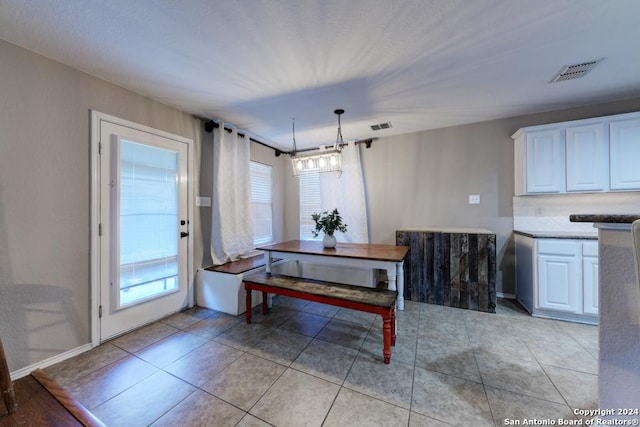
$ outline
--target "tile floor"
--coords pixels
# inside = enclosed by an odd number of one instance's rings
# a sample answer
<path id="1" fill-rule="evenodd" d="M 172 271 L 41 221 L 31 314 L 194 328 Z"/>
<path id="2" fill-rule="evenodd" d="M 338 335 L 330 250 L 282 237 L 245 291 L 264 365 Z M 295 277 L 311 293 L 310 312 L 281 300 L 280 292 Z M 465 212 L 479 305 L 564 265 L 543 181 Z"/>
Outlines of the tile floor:
<path id="1" fill-rule="evenodd" d="M 504 419 L 574 419 L 572 409 L 597 409 L 597 327 L 530 317 L 509 300 L 501 300 L 496 315 L 407 301 L 405 311 L 398 313 L 398 337 L 389 366 L 382 363 L 381 319 L 373 315 L 277 296 L 270 314 L 264 316 L 255 309 L 254 323 L 246 325 L 242 316 L 237 317 L 198 307 L 169 317 L 104 344 L 91 351 L 48 368 L 47 372 L 109 426 L 369 426 L 482 426 L 505 425 Z"/>

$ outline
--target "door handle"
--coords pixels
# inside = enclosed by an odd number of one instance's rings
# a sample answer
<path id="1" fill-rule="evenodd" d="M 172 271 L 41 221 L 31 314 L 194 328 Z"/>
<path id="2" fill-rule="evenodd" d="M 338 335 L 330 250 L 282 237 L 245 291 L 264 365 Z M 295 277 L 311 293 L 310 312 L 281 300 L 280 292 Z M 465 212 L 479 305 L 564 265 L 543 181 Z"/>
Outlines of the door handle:
<path id="1" fill-rule="evenodd" d="M 181 232 L 180 235 L 181 239 L 182 238 L 189 236 L 189 233 L 187 232 Z"/>

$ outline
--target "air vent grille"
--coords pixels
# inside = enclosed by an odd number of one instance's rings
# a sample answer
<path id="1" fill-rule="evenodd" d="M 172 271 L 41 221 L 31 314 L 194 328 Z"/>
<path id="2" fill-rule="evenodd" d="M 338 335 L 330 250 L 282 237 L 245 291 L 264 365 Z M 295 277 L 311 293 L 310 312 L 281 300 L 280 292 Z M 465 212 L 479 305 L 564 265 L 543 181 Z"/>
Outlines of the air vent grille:
<path id="1" fill-rule="evenodd" d="M 386 123 L 377 124 L 373 125 L 370 126 L 373 131 L 377 131 L 391 128 L 392 126 L 390 122 L 386 122 Z"/>
<path id="2" fill-rule="evenodd" d="M 575 79 L 583 77 L 586 73 L 595 67 L 595 66 L 600 60 L 596 60 L 579 64 L 564 66 L 560 71 L 550 82 L 556 82 L 568 80 Z"/>

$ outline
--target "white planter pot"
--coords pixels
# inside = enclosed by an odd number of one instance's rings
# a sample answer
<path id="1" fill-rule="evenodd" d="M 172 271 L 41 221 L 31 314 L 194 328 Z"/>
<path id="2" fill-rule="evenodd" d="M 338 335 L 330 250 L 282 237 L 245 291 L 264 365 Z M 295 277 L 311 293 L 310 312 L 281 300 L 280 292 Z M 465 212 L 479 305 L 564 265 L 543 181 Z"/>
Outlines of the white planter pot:
<path id="1" fill-rule="evenodd" d="M 335 236 L 331 235 L 325 234 L 323 238 L 323 244 L 324 248 L 330 249 L 335 248 L 337 242 Z"/>

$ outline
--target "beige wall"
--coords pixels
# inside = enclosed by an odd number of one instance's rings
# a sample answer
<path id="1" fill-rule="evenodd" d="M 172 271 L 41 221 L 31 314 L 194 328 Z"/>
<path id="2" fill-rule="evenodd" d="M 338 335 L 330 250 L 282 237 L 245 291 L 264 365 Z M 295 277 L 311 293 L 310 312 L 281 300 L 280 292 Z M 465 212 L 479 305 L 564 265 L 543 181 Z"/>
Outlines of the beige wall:
<path id="1" fill-rule="evenodd" d="M 176 134 L 195 140 L 196 159 L 199 159 L 200 123 L 189 115 L 0 40 L 0 332 L 7 354 L 10 370 L 16 370 L 78 347 L 90 342 L 90 115 L 92 109 Z M 195 241 L 196 263 L 202 258 L 202 242 Z M 199 223 L 196 216 L 195 235 L 201 235 Z"/>

